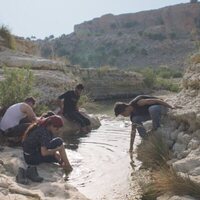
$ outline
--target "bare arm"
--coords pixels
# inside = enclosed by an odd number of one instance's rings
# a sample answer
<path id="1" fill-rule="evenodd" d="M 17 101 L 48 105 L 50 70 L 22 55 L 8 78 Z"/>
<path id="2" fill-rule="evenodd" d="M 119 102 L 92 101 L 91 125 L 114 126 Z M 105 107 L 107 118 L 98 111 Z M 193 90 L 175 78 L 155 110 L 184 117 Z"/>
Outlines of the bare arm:
<path id="1" fill-rule="evenodd" d="M 58 151 L 59 151 L 61 147 L 60 147 L 53 149 L 48 149 L 45 147 L 41 147 L 41 152 L 42 156 L 46 156 L 53 155 Z"/>
<path id="2" fill-rule="evenodd" d="M 58 98 L 57 101 L 58 105 L 60 108 L 61 113 L 63 113 L 64 103 L 63 105 L 63 100 L 62 100 Z"/>
<path id="3" fill-rule="evenodd" d="M 132 152 L 133 150 L 133 146 L 135 138 L 136 132 L 136 127 L 133 123 L 132 125 L 132 128 L 130 138 L 130 145 L 129 152 Z"/>
<path id="4" fill-rule="evenodd" d="M 148 105 L 157 104 L 165 106 L 165 107 L 173 109 L 175 107 L 173 107 L 167 103 L 160 99 L 142 99 L 140 100 L 136 103 L 140 106 L 143 106 Z"/>
<path id="5" fill-rule="evenodd" d="M 36 122 L 37 120 L 37 119 L 36 115 L 33 110 L 28 104 L 24 103 L 25 104 L 22 104 L 21 108 L 20 108 L 23 113 L 25 113 L 28 118 L 29 121 L 32 122 Z"/>

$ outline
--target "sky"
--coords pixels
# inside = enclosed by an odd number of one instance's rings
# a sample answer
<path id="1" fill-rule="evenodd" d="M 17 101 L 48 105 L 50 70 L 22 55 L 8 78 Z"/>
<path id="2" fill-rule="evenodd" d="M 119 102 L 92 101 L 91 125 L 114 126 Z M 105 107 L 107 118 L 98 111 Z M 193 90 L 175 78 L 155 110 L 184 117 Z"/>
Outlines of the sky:
<path id="1" fill-rule="evenodd" d="M 182 3 L 187 3 L 191 0 L 0 0 L 0 25 L 6 25 L 10 29 L 12 34 L 24 37 L 29 37 L 34 36 L 39 39 L 43 39 L 48 36 L 53 35 L 57 37 L 63 34 L 69 34 L 73 31 L 74 25 L 79 24 L 85 21 L 88 21 L 106 14 L 111 13 L 115 15 L 123 14 L 128 13 L 133 13 L 145 10 L 149 10 L 156 9 L 167 6 Z"/>

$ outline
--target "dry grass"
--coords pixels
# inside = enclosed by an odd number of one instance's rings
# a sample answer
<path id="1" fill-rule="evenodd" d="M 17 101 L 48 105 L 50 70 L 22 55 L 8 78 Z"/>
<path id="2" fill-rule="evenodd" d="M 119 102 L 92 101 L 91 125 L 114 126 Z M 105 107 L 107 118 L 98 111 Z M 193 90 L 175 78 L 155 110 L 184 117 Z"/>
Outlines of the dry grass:
<path id="1" fill-rule="evenodd" d="M 187 176 L 184 177 L 177 174 L 174 169 L 168 168 L 161 168 L 160 170 L 153 173 L 153 182 L 143 188 L 143 196 L 142 200 L 153 200 L 157 198 L 157 197 L 169 192 L 174 194 L 175 195 L 183 196 L 188 195 L 198 199 L 200 199 L 200 184 L 194 182 Z"/>
<path id="2" fill-rule="evenodd" d="M 147 139 L 142 141 L 142 142 L 138 147 L 137 151 L 138 157 L 138 159 L 142 161 L 144 167 L 150 168 L 154 168 L 160 166 L 166 165 L 166 163 L 170 158 L 170 152 L 168 147 L 161 135 L 157 134 L 152 134 L 152 135 L 147 138 Z"/>
<path id="3" fill-rule="evenodd" d="M 197 64 L 200 63 L 200 54 L 198 53 L 197 53 L 192 56 L 191 57 L 191 61 L 193 64 Z"/>

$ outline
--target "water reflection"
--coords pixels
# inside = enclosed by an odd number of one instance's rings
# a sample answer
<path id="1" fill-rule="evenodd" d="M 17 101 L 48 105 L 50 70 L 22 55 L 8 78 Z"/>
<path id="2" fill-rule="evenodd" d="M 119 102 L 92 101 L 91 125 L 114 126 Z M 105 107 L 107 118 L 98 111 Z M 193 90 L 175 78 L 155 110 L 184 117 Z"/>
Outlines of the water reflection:
<path id="1" fill-rule="evenodd" d="M 128 148 L 129 150 L 130 130 L 129 121 L 118 121 L 114 119 L 108 119 L 108 118 L 101 121 L 102 126 L 98 130 L 92 131 L 89 135 L 78 134 L 65 138 L 67 148 L 70 161 L 72 163 L 73 169 L 72 173 L 68 176 L 68 182 L 78 188 L 84 195 L 93 200 L 98 200 L 102 199 L 109 200 L 125 199 L 125 197 L 130 188 L 131 176 L 132 171 L 137 169 L 139 163 L 136 158 L 136 154 L 134 152 L 129 155 Z M 139 142 L 138 137 L 136 137 L 136 142 Z"/>

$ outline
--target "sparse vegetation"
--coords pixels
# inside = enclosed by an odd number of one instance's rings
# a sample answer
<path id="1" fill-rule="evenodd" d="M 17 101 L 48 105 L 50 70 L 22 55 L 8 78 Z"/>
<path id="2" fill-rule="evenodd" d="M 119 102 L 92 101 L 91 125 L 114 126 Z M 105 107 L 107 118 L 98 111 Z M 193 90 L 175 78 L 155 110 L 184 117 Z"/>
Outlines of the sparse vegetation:
<path id="1" fill-rule="evenodd" d="M 166 39 L 166 36 L 164 34 L 160 33 L 147 33 L 145 34 L 149 39 L 154 40 L 162 41 Z"/>
<path id="2" fill-rule="evenodd" d="M 7 27 L 3 25 L 0 27 L 0 35 L 4 40 L 6 46 L 11 49 L 15 49 L 16 47 L 15 40 L 13 36 L 8 28 L 9 27 Z"/>
<path id="3" fill-rule="evenodd" d="M 5 67 L 3 70 L 3 74 L 4 78 L 0 83 L 0 102 L 2 107 L 7 107 L 14 103 L 23 101 L 26 97 L 32 94 L 33 90 L 33 83 L 34 79 L 33 74 L 30 70 L 25 68 L 21 69 L 17 68 L 11 69 Z"/>
<path id="4" fill-rule="evenodd" d="M 144 193 L 143 194 L 142 200 L 155 200 L 160 196 L 166 193 L 171 193 L 175 195 L 183 196 L 188 195 L 198 199 L 200 198 L 200 184 L 197 183 L 191 180 L 189 176 L 184 176 L 178 175 L 176 171 L 171 168 L 167 167 L 169 168 L 164 167 L 166 168 L 161 168 L 160 170 L 153 172 L 152 180 L 154 180 L 149 184 L 147 185 L 142 188 Z"/>
<path id="5" fill-rule="evenodd" d="M 161 134 L 153 134 L 146 139 L 148 140 L 143 140 L 141 144 L 139 145 L 137 149 L 138 159 L 142 161 L 143 162 L 143 166 L 148 168 L 165 166 L 167 161 L 170 157 L 170 152 L 168 147 L 164 139 L 163 139 Z"/>
<path id="6" fill-rule="evenodd" d="M 150 168 L 154 171 L 151 171 L 151 181 L 141 186 L 143 193 L 142 200 L 156 200 L 160 196 L 166 194 L 164 193 L 169 193 L 180 196 L 189 195 L 198 199 L 200 198 L 200 184 L 192 181 L 189 176 L 182 176 L 178 174 L 172 167 L 168 166 L 167 162 L 170 158 L 170 152 L 168 147 L 163 138 L 161 133 L 157 132 L 152 135 L 142 142 L 138 147 L 137 151 L 139 159 L 143 162 L 143 167 Z"/>
<path id="7" fill-rule="evenodd" d="M 177 70 L 171 69 L 165 66 L 161 66 L 160 68 L 155 69 L 151 68 L 147 68 L 139 70 L 135 70 L 140 73 L 144 76 L 144 83 L 146 86 L 146 87 L 154 89 L 161 89 L 168 90 L 174 92 L 178 92 L 180 89 L 180 84 L 176 83 L 178 82 L 173 80 L 176 78 L 182 78 L 183 74 L 180 70 Z"/>

